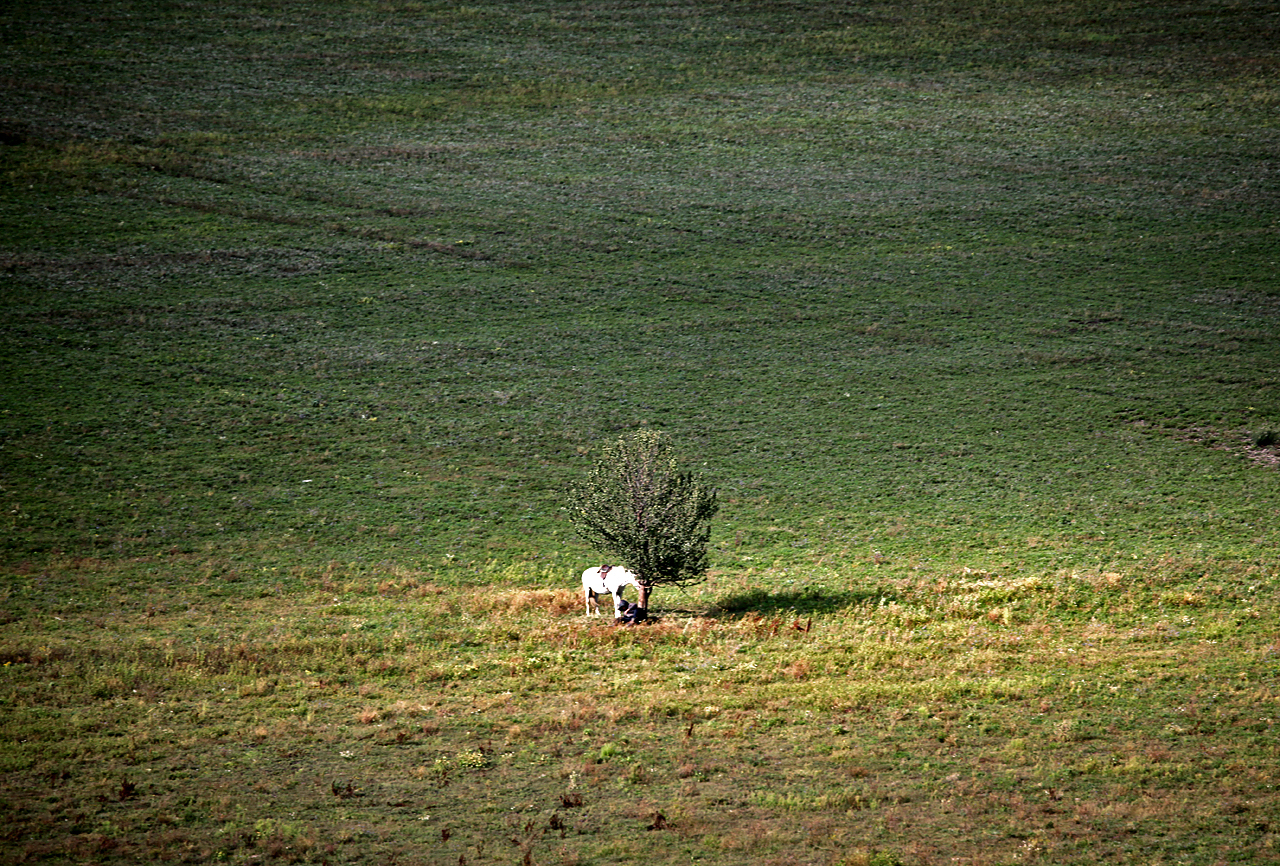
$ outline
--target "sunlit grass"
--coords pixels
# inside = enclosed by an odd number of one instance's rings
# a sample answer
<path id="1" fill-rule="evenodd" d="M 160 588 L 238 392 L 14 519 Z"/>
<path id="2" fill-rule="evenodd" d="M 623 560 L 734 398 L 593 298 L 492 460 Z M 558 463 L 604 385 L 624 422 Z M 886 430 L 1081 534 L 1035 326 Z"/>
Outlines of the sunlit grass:
<path id="1" fill-rule="evenodd" d="M 119 612 L 102 604 L 38 627 L 9 623 L 4 642 L 5 766 L 13 778 L 54 778 L 56 791 L 83 778 L 82 756 L 94 755 L 89 801 L 52 798 L 22 808 L 21 850 L 72 856 L 84 845 L 103 845 L 102 856 L 154 855 L 170 843 L 209 855 L 244 857 L 263 850 L 261 808 L 282 795 L 292 802 L 294 831 L 335 856 L 364 857 L 385 849 L 348 832 L 351 823 L 394 821 L 386 802 L 426 804 L 406 831 L 423 845 L 448 826 L 456 851 L 481 852 L 505 827 L 489 809 L 461 809 L 471 796 L 498 797 L 535 829 L 538 851 L 553 851 L 559 825 L 574 816 L 564 842 L 579 858 L 607 857 L 615 831 L 663 819 L 659 853 L 695 840 L 710 851 L 779 851 L 797 841 L 790 822 L 805 814 L 843 829 L 834 837 L 803 842 L 822 858 L 837 857 L 843 836 L 926 860 L 993 820 L 1009 832 L 998 848 L 1010 857 L 1031 837 L 1047 855 L 1079 856 L 1080 827 L 1105 851 L 1119 851 L 1112 815 L 1170 822 L 1191 801 L 1205 818 L 1248 814 L 1254 826 L 1274 809 L 1266 758 L 1277 697 L 1269 670 L 1275 605 L 1269 594 L 1233 602 L 1195 590 L 1213 563 L 1142 563 L 1142 581 L 1115 572 L 1011 578 L 968 570 L 925 576 L 900 568 L 857 577 L 876 597 L 826 603 L 824 586 L 848 584 L 848 576 L 831 573 L 764 612 L 727 613 L 723 593 L 710 585 L 646 627 L 618 628 L 583 616 L 576 593 L 562 588 L 441 589 L 425 575 L 399 572 L 378 585 L 353 583 L 340 567 L 300 575 L 287 597 L 211 602 L 197 588 L 171 608 Z M 40 813 L 84 829 L 47 850 L 31 834 Z M 210 788 L 189 793 L 190 769 L 217 756 L 224 769 Z M 1275 576 L 1256 570 L 1226 579 L 1242 593 Z M 938 825 L 935 811 L 959 796 L 970 805 Z M 1248 830 L 1218 827 L 1215 839 L 1255 840 Z M 906 847 L 895 828 L 901 820 L 919 827 Z M 269 780 L 249 781 L 254 768 L 271 768 Z M 1164 791 L 1158 804 L 1142 793 L 1152 784 Z M 647 804 L 606 810 L 611 802 Z"/>

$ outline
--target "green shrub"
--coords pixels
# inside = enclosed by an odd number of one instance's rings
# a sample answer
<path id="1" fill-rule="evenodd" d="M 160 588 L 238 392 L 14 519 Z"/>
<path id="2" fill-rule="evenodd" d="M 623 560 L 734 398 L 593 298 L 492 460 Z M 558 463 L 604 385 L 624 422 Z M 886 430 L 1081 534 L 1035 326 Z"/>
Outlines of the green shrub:
<path id="1" fill-rule="evenodd" d="M 603 555 L 619 562 L 637 575 L 641 584 L 639 607 L 647 610 L 649 590 L 656 585 L 686 586 L 702 581 L 708 566 L 709 522 L 718 509 L 716 492 L 689 472 L 680 471 L 668 439 L 655 430 L 642 430 L 609 444 L 585 480 L 569 487 L 565 509 L 579 535 Z"/>

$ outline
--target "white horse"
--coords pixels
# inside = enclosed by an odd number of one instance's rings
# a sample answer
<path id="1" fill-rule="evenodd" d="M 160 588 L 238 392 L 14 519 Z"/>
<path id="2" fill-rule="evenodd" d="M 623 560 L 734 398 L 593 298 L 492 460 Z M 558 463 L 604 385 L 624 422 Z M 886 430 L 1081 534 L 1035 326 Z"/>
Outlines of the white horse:
<path id="1" fill-rule="evenodd" d="M 599 610 L 598 597 L 607 594 L 612 597 L 615 619 L 620 618 L 619 607 L 623 603 L 622 590 L 628 585 L 636 587 L 637 592 L 641 592 L 641 585 L 637 576 L 622 566 L 606 566 L 586 569 L 582 575 L 582 582 L 587 616 L 592 615 L 593 605 L 598 616 Z"/>

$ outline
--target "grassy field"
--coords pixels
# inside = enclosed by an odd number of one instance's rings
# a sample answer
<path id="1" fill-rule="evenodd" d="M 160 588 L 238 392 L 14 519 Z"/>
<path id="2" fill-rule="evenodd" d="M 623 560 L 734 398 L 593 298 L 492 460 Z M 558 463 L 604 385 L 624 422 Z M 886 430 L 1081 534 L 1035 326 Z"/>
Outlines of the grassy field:
<path id="1" fill-rule="evenodd" d="M 744 864 L 1274 863 L 1280 860 L 1280 273 L 1280 7 L 1264 0 L 1205 2 L 644 2 L 50 2 L 0 7 L 0 724 L 0 860 L 17 863 Z M 575 576 L 594 561 L 559 511 L 563 486 L 586 472 L 600 443 L 642 425 L 662 430 L 721 493 L 709 581 L 692 591 L 656 591 L 653 624 L 623 629 L 583 617 Z"/>

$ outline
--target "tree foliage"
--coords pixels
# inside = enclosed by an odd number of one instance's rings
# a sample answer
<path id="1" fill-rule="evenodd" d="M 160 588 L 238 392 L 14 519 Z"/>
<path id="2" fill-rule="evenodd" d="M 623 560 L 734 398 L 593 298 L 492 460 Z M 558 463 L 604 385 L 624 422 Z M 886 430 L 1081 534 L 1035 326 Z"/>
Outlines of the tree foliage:
<path id="1" fill-rule="evenodd" d="M 605 445 L 602 454 L 584 480 L 569 487 L 566 510 L 578 534 L 603 555 L 633 571 L 646 588 L 659 585 L 686 586 L 703 580 L 708 566 L 709 521 L 719 509 L 715 491 L 690 472 L 680 470 L 667 437 L 655 430 L 642 430 Z M 647 592 L 642 592 L 641 607 L 647 607 Z"/>

